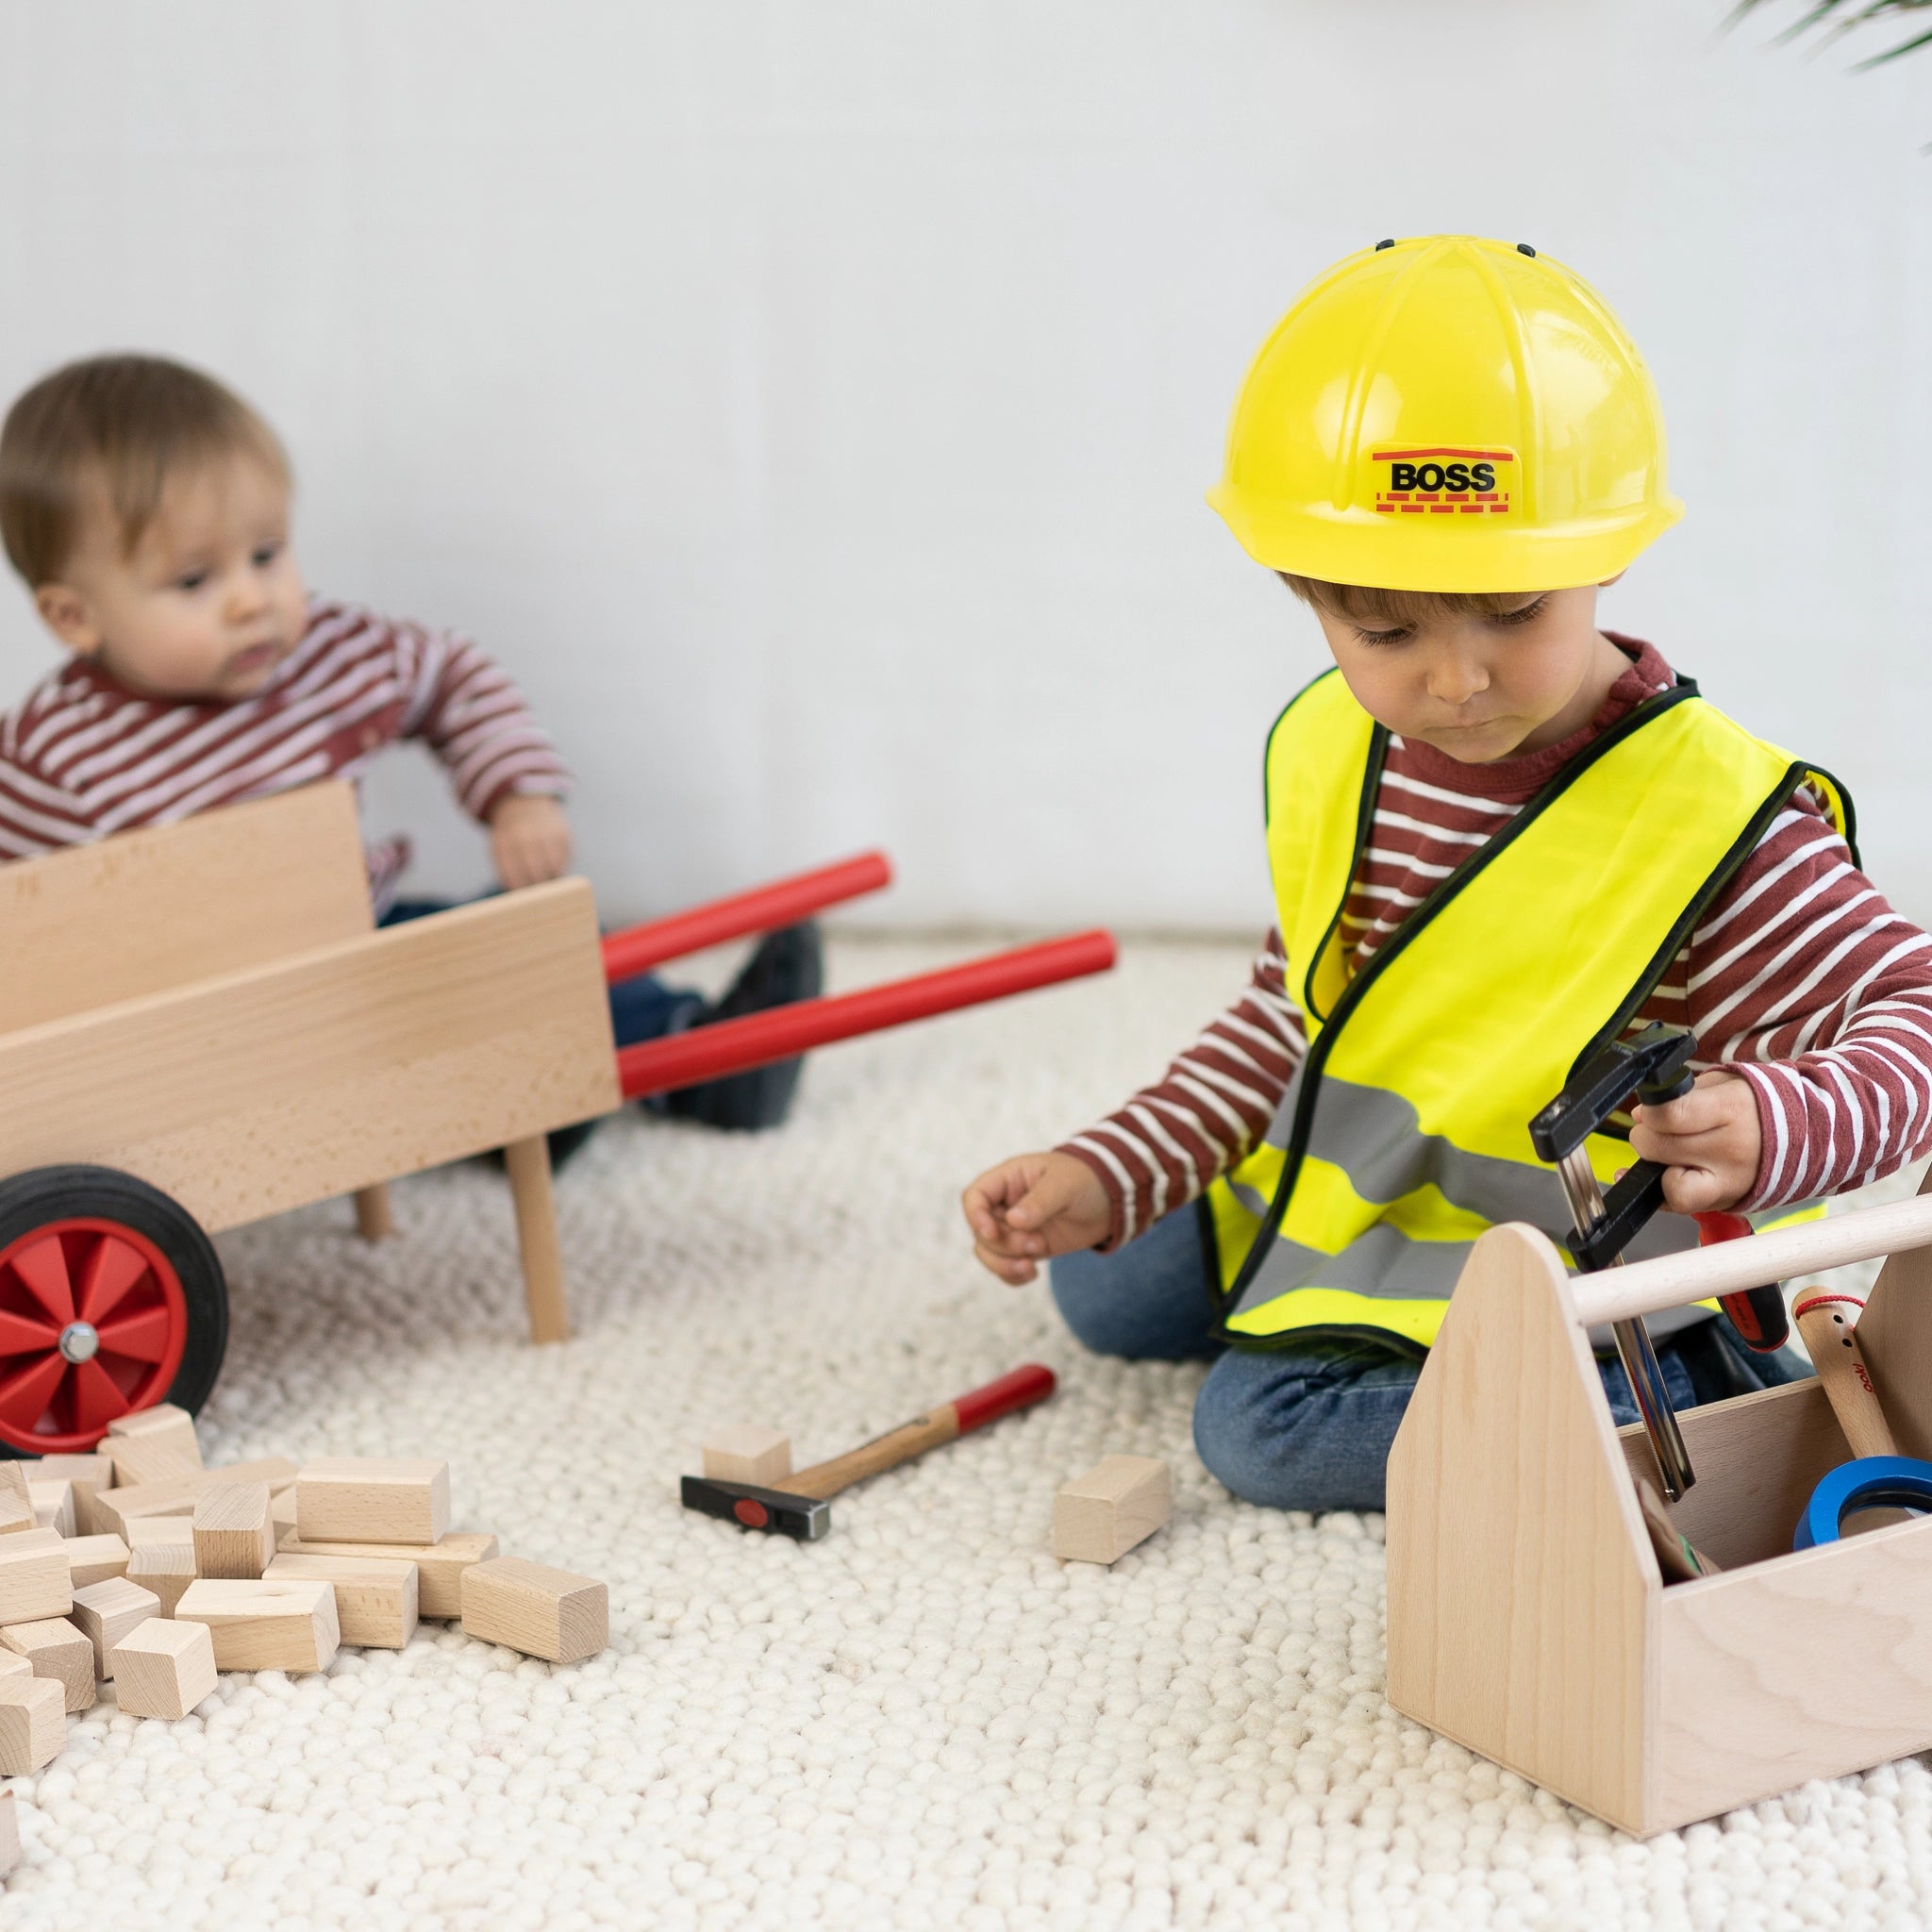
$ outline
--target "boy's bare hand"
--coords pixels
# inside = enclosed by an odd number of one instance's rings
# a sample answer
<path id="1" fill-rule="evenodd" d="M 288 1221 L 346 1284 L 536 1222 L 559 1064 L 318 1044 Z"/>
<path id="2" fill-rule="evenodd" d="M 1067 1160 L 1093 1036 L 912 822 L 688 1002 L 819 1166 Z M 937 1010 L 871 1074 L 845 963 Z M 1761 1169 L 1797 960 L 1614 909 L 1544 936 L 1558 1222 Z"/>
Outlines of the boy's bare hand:
<path id="1" fill-rule="evenodd" d="M 1668 1208 L 1682 1214 L 1728 1209 L 1745 1197 L 1756 1180 L 1761 1154 L 1761 1134 L 1755 1094 L 1749 1083 L 1735 1074 L 1714 1070 L 1698 1075 L 1692 1091 L 1676 1101 L 1634 1109 L 1630 1144 L 1636 1155 L 1668 1167 L 1663 1188 Z"/>
<path id="2" fill-rule="evenodd" d="M 1105 1189 L 1091 1169 L 1074 1157 L 1058 1153 L 1030 1153 L 1008 1159 L 978 1176 L 962 1193 L 961 1206 L 974 1235 L 975 1257 L 991 1272 L 1014 1286 L 1035 1279 L 1039 1258 L 1091 1247 L 1107 1237 L 1111 1224 L 1110 1205 Z"/>
<path id="3" fill-rule="evenodd" d="M 558 800 L 546 795 L 508 793 L 498 801 L 489 816 L 493 864 L 502 886 L 512 889 L 555 879 L 569 868 L 572 843 L 569 821 Z"/>

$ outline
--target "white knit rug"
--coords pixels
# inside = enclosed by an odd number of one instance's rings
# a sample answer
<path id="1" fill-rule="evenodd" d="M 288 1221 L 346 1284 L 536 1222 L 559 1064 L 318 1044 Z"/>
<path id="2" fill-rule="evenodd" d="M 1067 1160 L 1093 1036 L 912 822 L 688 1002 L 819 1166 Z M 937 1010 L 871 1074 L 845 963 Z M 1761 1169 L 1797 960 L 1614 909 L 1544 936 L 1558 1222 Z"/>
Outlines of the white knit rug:
<path id="1" fill-rule="evenodd" d="M 429 1624 L 406 1653 L 345 1652 L 326 1675 L 227 1677 L 197 1716 L 177 1725 L 119 1718 L 106 1697 L 46 1772 L 16 1782 L 27 1851 L 0 1905 L 0 1925 L 76 1928 L 771 1927 L 1101 1928 L 1918 1926 L 1932 1921 L 1932 1776 L 1914 1759 L 1639 1845 L 1394 1715 L 1384 1701 L 1380 1519 L 1283 1517 L 1235 1504 L 1194 1461 L 1188 1419 L 1200 1371 L 1089 1359 L 1058 1329 L 1043 1290 L 1008 1291 L 970 1262 L 954 1199 L 978 1165 L 1068 1131 L 1153 1072 L 1241 980 L 1246 956 L 1233 946 L 1141 944 L 1115 976 L 824 1054 L 786 1129 L 744 1140 L 624 1118 L 562 1177 L 558 1201 L 579 1339 L 541 1353 L 524 1345 L 505 1184 L 475 1163 L 401 1185 L 402 1239 L 372 1252 L 353 1241 L 345 1203 L 308 1209 L 224 1240 L 236 1305 L 232 1352 L 203 1431 L 213 1459 L 339 1453 L 447 1456 L 459 1526 L 495 1528 L 511 1551 L 608 1579 L 613 1643 L 596 1661 L 555 1670 Z M 805 1547 L 681 1512 L 675 1488 L 708 1425 L 756 1420 L 790 1429 L 800 1462 L 828 1456 L 1029 1357 L 1061 1373 L 1056 1400 L 840 1498 L 829 1541 Z M 1110 1450 L 1166 1457 L 1176 1472 L 1175 1521 L 1111 1571 L 1056 1564 L 1047 1550 L 1054 1488 Z M 848 941 L 834 952 L 835 981 L 852 985 L 970 950 Z"/>

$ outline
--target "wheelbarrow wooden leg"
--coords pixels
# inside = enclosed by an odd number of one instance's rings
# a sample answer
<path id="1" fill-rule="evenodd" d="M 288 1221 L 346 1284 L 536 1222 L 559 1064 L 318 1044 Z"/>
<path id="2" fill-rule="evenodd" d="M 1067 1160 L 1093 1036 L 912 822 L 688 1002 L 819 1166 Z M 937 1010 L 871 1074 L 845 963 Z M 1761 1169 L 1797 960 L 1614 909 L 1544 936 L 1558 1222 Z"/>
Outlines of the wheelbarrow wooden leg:
<path id="1" fill-rule="evenodd" d="M 516 1213 L 531 1339 L 538 1343 L 567 1341 L 570 1331 L 555 1217 L 547 1137 L 540 1135 L 507 1145 L 504 1152 Z"/>
<path id="2" fill-rule="evenodd" d="M 354 1196 L 358 1235 L 365 1241 L 374 1242 L 394 1234 L 395 1226 L 387 1184 L 378 1183 L 358 1191 Z"/>

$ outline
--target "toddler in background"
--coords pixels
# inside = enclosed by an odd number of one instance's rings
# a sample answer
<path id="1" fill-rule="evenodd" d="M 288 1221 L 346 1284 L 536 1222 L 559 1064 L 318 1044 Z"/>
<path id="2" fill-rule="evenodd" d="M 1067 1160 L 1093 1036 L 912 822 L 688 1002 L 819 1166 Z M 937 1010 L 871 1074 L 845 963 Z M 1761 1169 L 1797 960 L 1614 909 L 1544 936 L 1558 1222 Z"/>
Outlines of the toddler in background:
<path id="1" fill-rule="evenodd" d="M 42 619 L 68 655 L 0 724 L 0 862 L 42 853 L 333 777 L 358 782 L 375 755 L 405 739 L 424 742 L 445 768 L 462 809 L 488 828 L 494 872 L 506 889 L 539 883 L 565 873 L 571 858 L 567 770 L 509 678 L 470 641 L 308 593 L 291 543 L 291 470 L 280 441 L 257 411 L 208 375 L 163 358 L 119 354 L 75 362 L 44 377 L 16 400 L 0 429 L 0 537 Z M 816 929 L 807 924 L 767 937 L 718 1006 L 646 974 L 611 989 L 612 1023 L 620 1045 L 817 993 L 820 975 Z M 664 1110 L 725 1128 L 773 1125 L 787 1113 L 801 1064 L 795 1060 L 672 1094 Z M 409 847 L 398 837 L 367 848 L 373 907 L 380 923 L 439 909 L 439 902 L 397 898 Z M 553 1154 L 567 1156 L 591 1131 L 589 1123 L 552 1137 Z"/>

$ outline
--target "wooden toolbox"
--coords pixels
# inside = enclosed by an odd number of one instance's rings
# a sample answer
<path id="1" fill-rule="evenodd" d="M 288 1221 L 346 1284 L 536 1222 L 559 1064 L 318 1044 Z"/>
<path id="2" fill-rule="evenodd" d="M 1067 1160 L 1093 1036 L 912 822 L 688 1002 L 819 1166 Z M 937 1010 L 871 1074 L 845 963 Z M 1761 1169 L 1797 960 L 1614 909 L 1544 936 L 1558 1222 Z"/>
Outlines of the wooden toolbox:
<path id="1" fill-rule="evenodd" d="M 1492 1228 L 1474 1249 L 1391 1454 L 1388 1493 L 1389 1699 L 1403 1713 L 1639 1837 L 1682 1825 L 1789 1790 L 1932 1747 L 1932 1518 L 1914 1519 L 1794 1553 L 1792 1534 L 1815 1483 L 1852 1454 L 1815 1379 L 1679 1412 L 1696 1480 L 1673 1512 L 1682 1532 L 1722 1569 L 1665 1587 L 1641 1513 L 1632 1475 L 1659 1478 L 1641 1427 L 1613 1425 L 1587 1333 L 1593 1324 L 1890 1255 L 1857 1328 L 1859 1342 L 1902 1455 L 1932 1460 L 1932 1198 L 1921 1198 L 1577 1278 L 1541 1233 L 1518 1224 Z"/>

